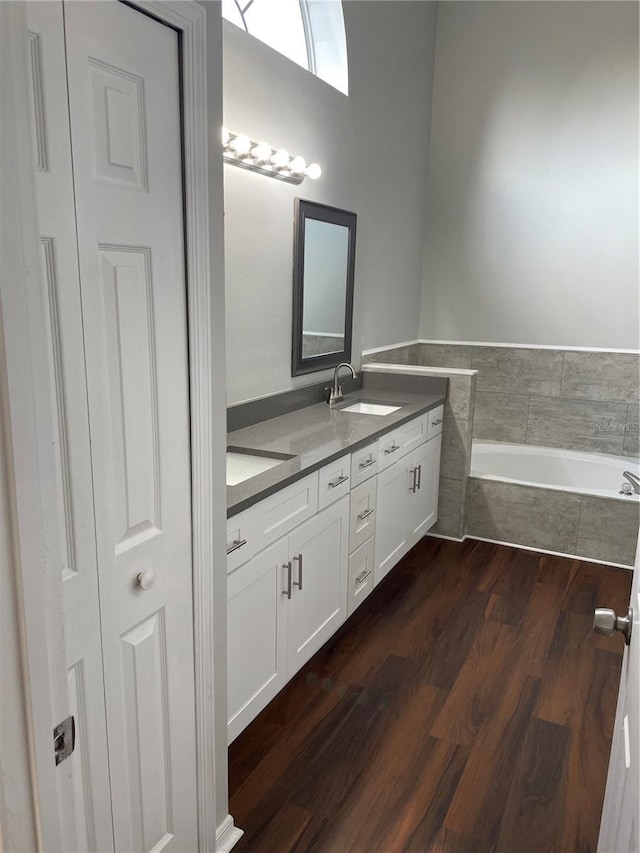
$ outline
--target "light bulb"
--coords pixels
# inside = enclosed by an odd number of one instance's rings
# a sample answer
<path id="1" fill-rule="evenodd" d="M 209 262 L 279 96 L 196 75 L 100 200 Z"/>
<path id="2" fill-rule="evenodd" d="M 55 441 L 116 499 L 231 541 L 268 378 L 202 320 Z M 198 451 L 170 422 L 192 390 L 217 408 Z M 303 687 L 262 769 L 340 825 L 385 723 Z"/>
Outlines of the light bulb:
<path id="1" fill-rule="evenodd" d="M 272 164 L 277 168 L 280 169 L 287 167 L 289 163 L 289 156 L 288 152 L 284 149 L 279 149 L 273 153 L 270 159 Z"/>
<path id="2" fill-rule="evenodd" d="M 264 162 L 269 160 L 271 156 L 272 152 L 272 148 L 267 142 L 261 142 L 251 149 L 251 153 L 256 161 Z"/>
<path id="3" fill-rule="evenodd" d="M 307 167 L 305 172 L 306 176 L 313 180 L 317 180 L 321 176 L 322 172 L 321 167 L 316 163 L 312 163 Z"/>
<path id="4" fill-rule="evenodd" d="M 292 159 L 289 167 L 291 172 L 300 175 L 305 173 L 306 165 L 306 161 L 301 156 L 297 156 Z"/>
<path id="5" fill-rule="evenodd" d="M 248 154 L 251 148 L 251 141 L 247 135 L 239 134 L 230 142 L 230 146 L 237 156 L 243 156 Z"/>
<path id="6" fill-rule="evenodd" d="M 224 147 L 228 145 L 230 137 L 229 131 L 226 127 L 222 127 L 221 132 L 221 140 Z"/>

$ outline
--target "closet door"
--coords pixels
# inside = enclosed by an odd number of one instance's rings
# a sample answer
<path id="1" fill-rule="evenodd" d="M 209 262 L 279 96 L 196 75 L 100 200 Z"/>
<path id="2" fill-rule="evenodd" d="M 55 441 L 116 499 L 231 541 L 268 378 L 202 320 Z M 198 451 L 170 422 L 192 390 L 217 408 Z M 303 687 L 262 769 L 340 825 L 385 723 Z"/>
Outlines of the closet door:
<path id="1" fill-rule="evenodd" d="M 67 681 L 63 694 L 54 698 L 56 723 L 72 713 L 76 722 L 76 745 L 74 753 L 57 767 L 58 798 L 63 849 L 67 851 L 101 851 L 113 848 L 107 744 L 89 431 L 72 172 L 62 2 L 31 2 L 26 5 L 30 106 L 36 191 L 41 237 L 43 299 L 49 319 L 48 336 L 52 408 L 57 437 L 53 448 L 58 502 L 57 537 L 60 543 Z"/>
<path id="2" fill-rule="evenodd" d="M 184 265 L 178 38 L 175 32 L 119 2 L 65 2 L 65 18 L 72 149 L 90 425 L 105 690 L 115 845 L 118 851 L 197 850 L 188 375 L 186 296 Z"/>

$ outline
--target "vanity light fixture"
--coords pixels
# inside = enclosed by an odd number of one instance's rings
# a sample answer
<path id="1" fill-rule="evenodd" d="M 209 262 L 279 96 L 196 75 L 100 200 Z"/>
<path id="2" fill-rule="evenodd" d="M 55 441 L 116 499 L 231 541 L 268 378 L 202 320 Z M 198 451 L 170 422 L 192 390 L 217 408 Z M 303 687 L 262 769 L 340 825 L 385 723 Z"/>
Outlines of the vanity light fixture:
<path id="1" fill-rule="evenodd" d="M 323 171 L 317 163 L 307 165 L 303 157 L 290 155 L 285 149 L 273 149 L 269 143 L 252 141 L 246 134 L 233 134 L 225 128 L 222 128 L 222 137 L 224 161 L 231 164 L 294 184 L 300 184 L 306 176 L 313 180 L 318 179 Z"/>

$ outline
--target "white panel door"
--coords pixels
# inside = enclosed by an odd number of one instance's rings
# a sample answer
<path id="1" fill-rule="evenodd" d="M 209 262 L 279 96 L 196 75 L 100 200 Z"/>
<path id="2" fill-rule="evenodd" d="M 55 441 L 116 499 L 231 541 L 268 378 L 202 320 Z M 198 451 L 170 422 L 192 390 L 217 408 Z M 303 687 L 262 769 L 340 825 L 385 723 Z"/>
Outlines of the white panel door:
<path id="1" fill-rule="evenodd" d="M 633 623 L 630 645 L 626 648 L 623 663 L 614 732 L 598 847 L 598 853 L 638 853 L 640 849 L 640 674 L 638 665 L 640 658 L 640 541 L 637 550 L 630 602 L 633 613 Z M 589 743 L 584 743 L 584 749 L 589 750 Z M 608 602 L 600 602 L 605 607 Z"/>
<path id="2" fill-rule="evenodd" d="M 67 680 L 65 701 L 56 711 L 56 722 L 72 713 L 76 722 L 76 747 L 74 753 L 56 768 L 63 848 L 67 851 L 91 851 L 113 849 L 98 587 L 89 432 L 71 156 L 62 4 L 58 2 L 29 2 L 27 6 L 30 105 L 38 215 L 41 231 L 43 299 L 49 319 L 48 341 L 52 383 L 51 399 L 56 435 L 54 447 L 58 508 L 58 538 L 61 545 Z"/>
<path id="3" fill-rule="evenodd" d="M 94 488 L 97 551 L 115 848 L 124 851 L 197 850 L 187 328 L 183 241 L 178 38 L 175 32 L 120 3 L 65 3 L 69 98 Z"/>
<path id="4" fill-rule="evenodd" d="M 246 564 L 229 575 L 227 584 L 228 688 L 228 737 L 230 743 L 246 726 L 276 695 L 287 682 L 287 585 L 288 539 L 285 537 L 263 551 Z"/>
<path id="5" fill-rule="evenodd" d="M 412 547 L 437 522 L 438 487 L 441 447 L 441 436 L 437 435 L 411 453 L 407 460 L 410 474 L 409 479 L 409 491 L 407 499 L 407 532 L 408 546 Z"/>
<path id="6" fill-rule="evenodd" d="M 409 482 L 409 471 L 405 458 L 379 473 L 377 491 L 377 511 L 375 545 L 375 562 L 374 579 L 376 584 L 388 573 L 408 549 L 407 537 L 406 513 Z"/>
<path id="7" fill-rule="evenodd" d="M 289 538 L 289 557 L 293 564 L 292 597 L 288 604 L 288 644 L 289 648 L 288 673 L 289 678 L 328 640 L 346 618 L 347 598 L 349 512 L 349 496 L 344 496 L 341 500 L 327 508 L 292 532 Z"/>

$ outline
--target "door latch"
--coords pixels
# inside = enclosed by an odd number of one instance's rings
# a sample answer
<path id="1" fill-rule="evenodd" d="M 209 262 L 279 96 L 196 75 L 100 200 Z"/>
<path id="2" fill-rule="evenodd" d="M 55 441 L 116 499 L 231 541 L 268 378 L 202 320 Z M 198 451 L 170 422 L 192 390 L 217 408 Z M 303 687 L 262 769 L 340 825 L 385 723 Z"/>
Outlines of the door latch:
<path id="1" fill-rule="evenodd" d="M 58 765 L 73 753 L 75 746 L 75 720 L 72 714 L 56 726 L 53 731 L 54 747 L 55 764 Z"/>

